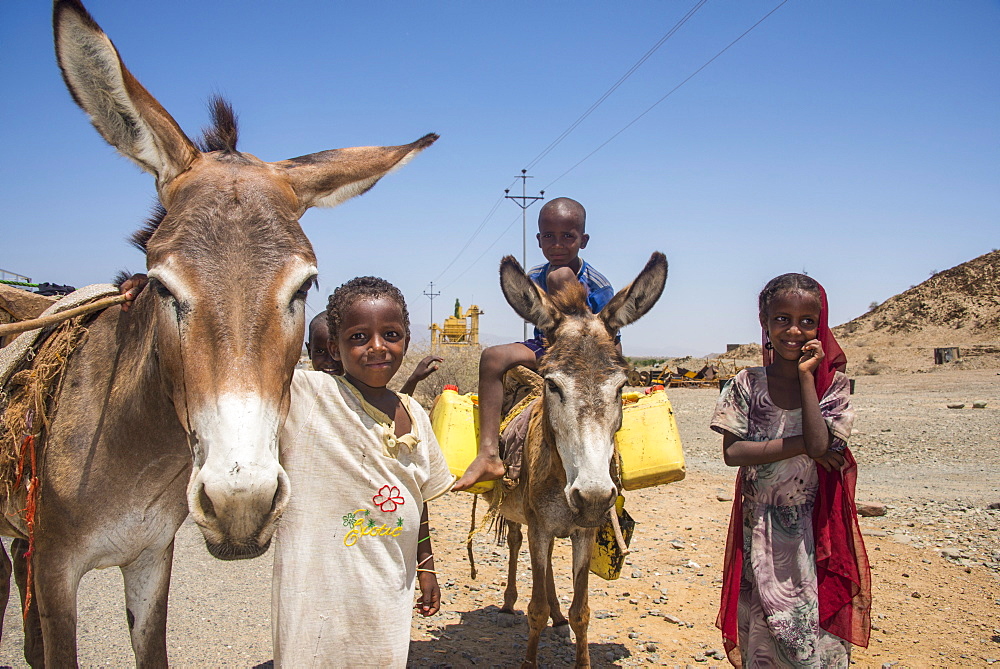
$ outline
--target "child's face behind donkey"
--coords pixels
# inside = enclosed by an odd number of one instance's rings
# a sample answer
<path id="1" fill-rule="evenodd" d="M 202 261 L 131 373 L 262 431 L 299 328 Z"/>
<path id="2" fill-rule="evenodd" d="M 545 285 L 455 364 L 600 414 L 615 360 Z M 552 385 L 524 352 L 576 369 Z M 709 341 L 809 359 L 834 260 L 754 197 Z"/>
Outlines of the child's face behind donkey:
<path id="1" fill-rule="evenodd" d="M 385 297 L 360 297 L 344 311 L 342 323 L 336 340 L 330 342 L 330 352 L 343 366 L 346 378 L 356 386 L 360 384 L 373 388 L 384 388 L 400 367 L 408 345 L 402 309 L 396 301 Z"/>

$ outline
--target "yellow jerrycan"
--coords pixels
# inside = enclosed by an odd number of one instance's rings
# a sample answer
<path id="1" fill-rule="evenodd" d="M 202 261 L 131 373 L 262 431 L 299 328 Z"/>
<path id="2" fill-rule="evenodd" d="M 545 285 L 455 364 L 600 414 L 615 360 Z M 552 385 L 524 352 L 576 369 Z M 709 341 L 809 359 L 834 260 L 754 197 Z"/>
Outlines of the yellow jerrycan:
<path id="1" fill-rule="evenodd" d="M 598 529 L 589 568 L 592 573 L 606 580 L 613 580 L 618 579 L 625 561 L 625 556 L 617 542 L 610 519 Z M 635 522 L 624 508 L 625 497 L 617 496 L 614 512 L 618 515 L 620 528 L 627 548 L 634 534 Z"/>
<path id="2" fill-rule="evenodd" d="M 471 393 L 459 394 L 457 386 L 445 385 L 441 394 L 435 399 L 430 415 L 433 430 L 444 455 L 450 471 L 455 477 L 460 477 L 477 454 L 479 426 L 478 397 Z M 478 494 L 492 489 L 494 481 L 476 483 L 467 491 Z"/>
<path id="3" fill-rule="evenodd" d="M 623 396 L 623 409 L 622 426 L 615 436 L 622 463 L 622 482 L 625 490 L 635 490 L 681 480 L 685 477 L 685 462 L 680 438 L 672 408 L 662 386 L 653 386 L 646 394 L 628 393 Z"/>

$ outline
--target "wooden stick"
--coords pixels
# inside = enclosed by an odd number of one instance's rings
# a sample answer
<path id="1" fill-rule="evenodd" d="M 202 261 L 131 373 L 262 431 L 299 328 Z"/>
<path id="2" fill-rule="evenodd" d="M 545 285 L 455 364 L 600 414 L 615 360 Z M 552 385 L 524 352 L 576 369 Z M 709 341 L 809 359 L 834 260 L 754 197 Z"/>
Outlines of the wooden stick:
<path id="1" fill-rule="evenodd" d="M 7 324 L 0 324 L 0 337 L 15 334 L 44 327 L 61 322 L 70 318 L 123 303 L 127 300 L 126 295 L 116 295 L 98 300 L 94 302 L 82 305 L 59 312 L 36 318 Z"/>
<path id="2" fill-rule="evenodd" d="M 624 539 L 621 528 L 617 512 L 617 508 L 613 506 L 610 511 L 612 524 L 615 534 L 616 541 L 623 556 L 628 555 L 630 551 Z"/>

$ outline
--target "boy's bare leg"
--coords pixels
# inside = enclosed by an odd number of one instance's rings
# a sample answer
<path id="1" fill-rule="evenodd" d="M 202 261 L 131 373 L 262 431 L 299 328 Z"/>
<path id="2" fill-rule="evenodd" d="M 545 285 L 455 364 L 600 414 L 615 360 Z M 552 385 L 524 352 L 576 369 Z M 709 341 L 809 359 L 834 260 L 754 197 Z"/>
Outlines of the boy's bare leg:
<path id="1" fill-rule="evenodd" d="M 453 487 L 455 491 L 466 490 L 478 482 L 499 479 L 504 473 L 504 466 L 498 454 L 500 415 L 503 398 L 502 379 L 504 372 L 520 364 L 535 370 L 537 365 L 535 353 L 525 345 L 518 343 L 513 343 L 486 348 L 481 355 L 479 374 L 479 402 L 480 432 L 477 456 Z"/>

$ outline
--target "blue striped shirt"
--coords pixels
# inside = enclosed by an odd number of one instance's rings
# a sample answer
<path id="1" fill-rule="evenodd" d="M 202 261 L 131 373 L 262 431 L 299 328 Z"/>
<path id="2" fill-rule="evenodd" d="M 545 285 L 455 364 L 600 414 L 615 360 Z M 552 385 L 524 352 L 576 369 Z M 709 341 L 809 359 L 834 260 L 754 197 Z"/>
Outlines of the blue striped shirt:
<path id="1" fill-rule="evenodd" d="M 581 259 L 581 266 L 576 278 L 587 288 L 587 303 L 593 313 L 599 313 L 615 295 L 614 290 L 607 278 L 585 261 Z M 531 268 L 527 274 L 537 285 L 547 292 L 547 275 L 550 270 L 549 262 Z M 543 333 L 536 327 L 534 333 L 535 338 L 541 340 Z"/>

